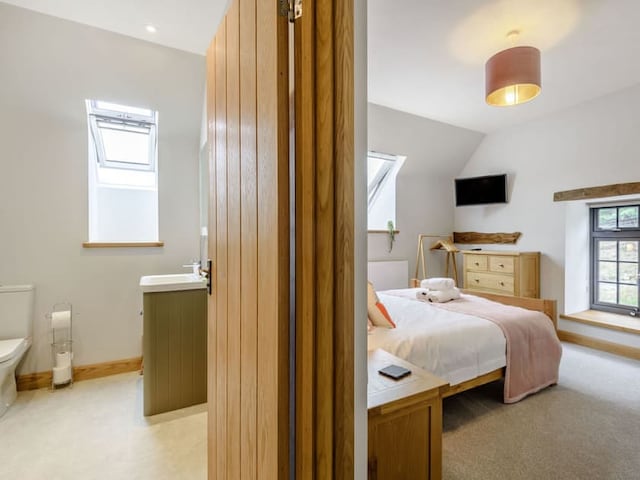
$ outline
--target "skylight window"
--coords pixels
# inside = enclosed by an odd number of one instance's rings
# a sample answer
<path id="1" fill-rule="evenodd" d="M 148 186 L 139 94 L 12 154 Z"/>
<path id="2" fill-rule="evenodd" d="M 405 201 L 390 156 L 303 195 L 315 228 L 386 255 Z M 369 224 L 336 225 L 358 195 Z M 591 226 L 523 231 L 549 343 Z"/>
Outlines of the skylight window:
<path id="1" fill-rule="evenodd" d="M 392 222 L 396 226 L 396 175 L 407 157 L 376 152 L 368 152 L 367 174 L 368 186 L 368 226 L 369 230 L 387 229 L 388 222 Z"/>
<path id="2" fill-rule="evenodd" d="M 129 106 L 96 100 L 86 100 L 88 127 L 88 172 L 89 242 L 155 242 L 159 240 L 158 219 L 158 153 L 157 148 L 158 112 L 149 109 Z"/>
<path id="3" fill-rule="evenodd" d="M 157 112 L 148 109 L 126 106 L 107 102 L 92 100 L 87 100 L 87 107 L 91 135 L 96 154 L 96 158 L 101 167 L 122 169 L 155 171 L 157 154 Z"/>

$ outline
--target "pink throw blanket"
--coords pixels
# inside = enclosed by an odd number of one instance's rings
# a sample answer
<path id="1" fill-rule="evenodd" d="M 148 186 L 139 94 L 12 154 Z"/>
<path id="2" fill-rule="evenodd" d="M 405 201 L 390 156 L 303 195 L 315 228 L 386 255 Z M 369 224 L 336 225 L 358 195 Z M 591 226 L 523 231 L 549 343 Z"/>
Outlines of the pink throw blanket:
<path id="1" fill-rule="evenodd" d="M 529 395 L 558 382 L 558 374 L 562 348 L 550 319 L 541 312 L 505 305 L 482 298 L 463 294 L 461 299 L 445 303 L 431 303 L 434 307 L 487 319 L 498 325 L 502 330 L 506 339 L 506 370 L 504 390 L 504 403 L 514 403 Z"/>

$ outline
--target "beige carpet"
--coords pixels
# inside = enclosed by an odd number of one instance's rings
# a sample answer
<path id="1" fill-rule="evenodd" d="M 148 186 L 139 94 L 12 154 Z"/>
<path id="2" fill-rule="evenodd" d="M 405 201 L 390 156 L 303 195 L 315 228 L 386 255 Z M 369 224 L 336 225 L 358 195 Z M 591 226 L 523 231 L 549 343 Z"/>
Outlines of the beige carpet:
<path id="1" fill-rule="evenodd" d="M 443 464 L 444 480 L 541 479 L 640 479 L 640 362 L 564 343 L 559 384 L 513 405 L 502 404 L 502 383 L 498 382 L 445 400 L 444 409 Z"/>

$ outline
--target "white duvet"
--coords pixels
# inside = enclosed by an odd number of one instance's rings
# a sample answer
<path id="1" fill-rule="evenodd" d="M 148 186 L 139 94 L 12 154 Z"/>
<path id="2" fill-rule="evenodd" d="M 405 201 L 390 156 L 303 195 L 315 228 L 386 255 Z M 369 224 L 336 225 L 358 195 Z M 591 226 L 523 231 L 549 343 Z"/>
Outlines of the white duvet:
<path id="1" fill-rule="evenodd" d="M 415 299 L 418 288 L 377 292 L 381 301 L 387 309 L 397 328 L 393 329 L 377 327 L 368 336 L 368 350 L 380 348 L 396 356 L 404 359 L 446 380 L 453 385 L 472 379 L 506 365 L 506 347 L 505 338 L 500 328 L 495 324 L 485 319 L 439 309 L 428 303 Z"/>

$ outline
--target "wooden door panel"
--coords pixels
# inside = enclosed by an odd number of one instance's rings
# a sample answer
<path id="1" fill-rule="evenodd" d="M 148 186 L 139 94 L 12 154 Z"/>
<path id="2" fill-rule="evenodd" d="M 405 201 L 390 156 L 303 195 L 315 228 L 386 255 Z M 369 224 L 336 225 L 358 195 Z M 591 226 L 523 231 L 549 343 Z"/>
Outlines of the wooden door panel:
<path id="1" fill-rule="evenodd" d="M 303 3 L 303 17 L 295 22 L 296 146 L 296 313 L 296 478 L 313 478 L 352 479 L 354 474 L 354 364 L 353 360 L 354 338 L 354 200 L 353 57 L 353 0 L 315 0 Z"/>
<path id="2" fill-rule="evenodd" d="M 259 287 L 258 280 L 258 233 L 257 162 L 256 139 L 257 131 L 256 53 L 255 49 L 243 49 L 240 59 L 240 69 L 244 74 L 239 78 L 240 92 L 240 144 L 241 152 L 240 193 L 243 200 L 241 211 L 241 230 L 243 237 L 241 248 L 241 283 L 240 288 L 242 292 L 257 292 Z M 258 344 L 257 335 L 258 303 L 255 301 L 241 302 L 241 313 L 240 317 L 241 339 L 240 377 L 241 389 L 240 407 L 242 412 L 240 423 L 241 479 L 252 480 L 257 478 L 257 416 Z M 240 0 L 240 45 L 256 45 L 256 0 Z"/>
<path id="3" fill-rule="evenodd" d="M 213 261 L 214 291 L 209 306 L 209 429 L 209 479 L 288 479 L 288 297 L 289 282 L 288 177 L 288 129 L 287 84 L 279 85 L 287 77 L 286 18 L 278 17 L 277 3 L 267 0 L 234 0 L 207 53 L 208 136 L 212 179 L 210 198 L 211 226 L 209 251 Z"/>

